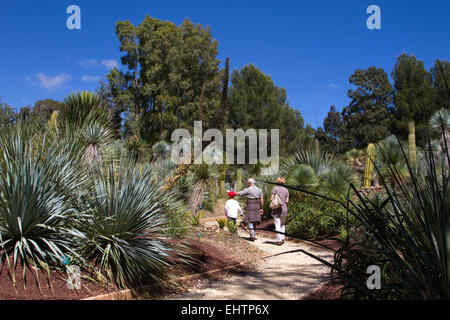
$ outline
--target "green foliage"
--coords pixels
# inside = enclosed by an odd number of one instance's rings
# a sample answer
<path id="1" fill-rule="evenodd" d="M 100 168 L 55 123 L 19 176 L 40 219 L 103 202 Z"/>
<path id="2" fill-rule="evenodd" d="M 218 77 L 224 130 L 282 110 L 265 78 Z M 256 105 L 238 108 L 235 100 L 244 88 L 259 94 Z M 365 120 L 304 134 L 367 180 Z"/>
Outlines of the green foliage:
<path id="1" fill-rule="evenodd" d="M 197 213 L 192 216 L 189 217 L 190 222 L 193 227 L 199 227 L 200 225 L 201 220 L 203 217 L 203 212 L 202 210 L 198 210 Z"/>
<path id="2" fill-rule="evenodd" d="M 235 234 L 237 231 L 237 224 L 233 221 L 229 220 L 226 225 L 229 232 Z"/>
<path id="3" fill-rule="evenodd" d="M 357 184 L 357 177 L 351 167 L 344 163 L 338 161 L 332 155 L 322 151 L 318 154 L 312 150 L 304 150 L 292 155 L 282 166 L 282 174 L 287 177 L 288 184 L 302 188 L 311 191 L 334 194 L 337 198 L 347 194 L 350 183 Z"/>
<path id="4" fill-rule="evenodd" d="M 225 218 L 217 218 L 216 221 L 218 224 L 220 229 L 224 229 L 224 228 L 227 224 L 227 219 Z"/>
<path id="5" fill-rule="evenodd" d="M 362 148 L 366 147 L 368 143 L 375 142 L 385 138 L 388 133 L 387 129 L 389 118 L 388 108 L 392 102 L 392 97 L 393 89 L 390 83 L 387 75 L 383 69 L 374 67 L 370 67 L 366 70 L 357 70 L 350 76 L 349 82 L 357 86 L 356 90 L 349 90 L 348 94 L 351 101 L 349 105 L 343 109 L 342 113 L 343 127 L 341 133 L 340 142 L 343 146 L 343 150 L 349 150 L 353 148 Z"/>
<path id="6" fill-rule="evenodd" d="M 166 240 L 164 231 L 170 219 L 169 203 L 174 200 L 170 192 L 163 192 L 163 181 L 155 168 L 147 165 L 137 166 L 122 161 L 118 164 L 111 164 L 104 169 L 104 173 L 94 176 L 93 186 L 91 192 L 93 196 L 85 197 L 79 205 L 87 214 L 77 218 L 77 228 L 84 234 L 80 241 L 80 249 L 97 270 L 118 288 L 137 287 L 150 280 L 157 281 L 164 279 L 166 274 L 165 269 L 172 264 L 171 254 L 177 253 L 177 248 Z"/>
<path id="7" fill-rule="evenodd" d="M 403 147 L 395 136 L 390 136 L 376 144 L 376 149 L 375 164 L 377 168 L 377 173 L 387 180 L 394 181 L 395 177 L 391 175 L 399 171 L 402 175 L 407 174 L 407 165 L 403 153 L 407 149 Z M 391 168 L 395 166 L 396 170 L 392 172 Z"/>
<path id="8" fill-rule="evenodd" d="M 2 170 L 0 170 L 0 248 L 1 262 L 8 266 L 12 272 L 12 278 L 15 284 L 15 273 L 19 262 L 23 267 L 24 276 L 26 268 L 35 267 L 36 272 L 40 269 L 45 269 L 48 273 L 50 267 L 63 266 L 62 260 L 65 255 L 78 256 L 74 249 L 74 239 L 78 236 L 76 231 L 72 229 L 68 220 L 72 214 L 72 198 L 77 194 L 77 190 L 85 185 L 86 181 L 85 176 L 78 174 L 83 171 L 73 154 L 81 158 L 81 150 L 75 145 L 66 140 L 54 141 L 47 151 L 43 146 L 44 141 L 37 137 L 35 141 L 26 139 L 26 128 L 16 127 L 7 135 L 0 137 L 0 150 L 2 154 Z"/>
<path id="9" fill-rule="evenodd" d="M 432 75 L 425 69 L 423 61 L 417 60 L 414 55 L 401 54 L 398 58 L 392 74 L 395 89 L 394 100 L 394 106 L 391 111 L 393 115 L 392 119 L 391 128 L 392 133 L 398 136 L 402 139 L 407 139 L 409 132 L 409 123 L 414 120 L 416 135 L 419 137 L 425 136 L 427 121 L 431 116 L 440 106 L 433 104 Z M 422 145 L 420 140 L 418 145 Z"/>
<path id="10" fill-rule="evenodd" d="M 315 136 L 320 143 L 321 149 L 327 152 L 332 153 L 342 153 L 341 147 L 340 136 L 342 135 L 343 125 L 341 113 L 336 110 L 335 106 L 331 106 L 326 118 L 324 119 L 323 123 L 323 127 L 318 128 L 317 133 L 316 131 Z"/>
<path id="11" fill-rule="evenodd" d="M 69 134 L 74 133 L 79 129 L 86 125 L 95 123 L 102 126 L 108 127 L 110 123 L 110 114 L 103 101 L 99 96 L 90 92 L 84 91 L 71 94 L 66 97 L 56 112 L 56 117 L 57 125 L 60 130 L 64 130 L 64 134 Z"/>
<path id="12" fill-rule="evenodd" d="M 151 144 L 169 138 L 169 134 L 176 128 L 182 127 L 189 129 L 193 127 L 193 120 L 201 119 L 198 104 L 202 96 L 202 117 L 206 127 L 210 125 L 217 109 L 220 95 L 219 88 L 220 81 L 218 53 L 218 42 L 213 38 L 210 30 L 200 25 L 195 25 L 187 19 L 179 26 L 167 21 L 163 21 L 146 16 L 143 22 L 137 26 L 132 25 L 129 21 L 119 21 L 116 26 L 116 34 L 120 42 L 120 49 L 124 54 L 122 61 L 126 71 L 112 70 L 108 76 L 109 90 L 114 107 L 119 113 L 126 109 L 125 129 L 129 135 L 138 135 L 147 143 Z"/>
<path id="13" fill-rule="evenodd" d="M 299 145 L 308 146 L 313 146 L 313 141 L 312 135 L 315 131 L 309 127 L 304 128 L 304 121 L 299 111 L 293 109 L 288 103 L 287 98 L 286 90 L 275 85 L 271 77 L 265 74 L 255 66 L 250 64 L 237 71 L 233 71 L 231 75 L 231 84 L 229 101 L 228 126 L 234 129 L 263 128 L 280 130 L 280 155 L 286 155 L 295 151 Z"/>
<path id="14" fill-rule="evenodd" d="M 311 238 L 315 238 L 334 235 L 339 233 L 344 218 L 345 210 L 340 206 L 322 199 L 316 199 L 307 196 L 301 201 L 290 202 L 288 207 L 287 228 L 287 232 L 300 237 Z"/>

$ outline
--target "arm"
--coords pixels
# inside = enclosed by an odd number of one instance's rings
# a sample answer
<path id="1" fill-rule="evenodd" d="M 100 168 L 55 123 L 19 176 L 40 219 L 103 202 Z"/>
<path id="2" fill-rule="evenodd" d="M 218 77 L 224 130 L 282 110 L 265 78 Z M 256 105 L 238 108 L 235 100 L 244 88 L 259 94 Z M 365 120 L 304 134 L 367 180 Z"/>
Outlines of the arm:
<path id="1" fill-rule="evenodd" d="M 261 206 L 260 213 L 262 216 L 264 209 L 263 211 L 264 205 L 264 200 L 263 196 L 261 196 L 260 200 L 261 202 Z"/>
<path id="2" fill-rule="evenodd" d="M 286 202 L 285 200 L 286 205 L 287 205 L 289 201 L 289 197 L 290 196 L 286 197 Z"/>

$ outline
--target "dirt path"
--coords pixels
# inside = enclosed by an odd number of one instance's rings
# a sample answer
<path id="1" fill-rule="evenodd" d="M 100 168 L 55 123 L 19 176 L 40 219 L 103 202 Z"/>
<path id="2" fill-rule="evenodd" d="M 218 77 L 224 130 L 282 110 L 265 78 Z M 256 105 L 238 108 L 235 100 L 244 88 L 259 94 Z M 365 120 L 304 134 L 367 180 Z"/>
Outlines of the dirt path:
<path id="1" fill-rule="evenodd" d="M 251 244 L 267 253 L 267 257 L 257 262 L 254 271 L 229 275 L 225 280 L 213 280 L 199 287 L 191 289 L 183 294 L 166 297 L 166 299 L 195 300 L 226 300 L 230 299 L 243 300 L 258 300 L 262 299 L 273 300 L 285 299 L 296 300 L 316 289 L 324 282 L 329 279 L 329 268 L 303 253 L 294 251 L 301 249 L 314 254 L 326 260 L 331 262 L 333 258 L 332 253 L 323 249 L 303 243 L 299 243 L 287 241 L 283 246 L 276 246 L 274 237 L 270 237 L 266 235 L 259 235 L 258 239 Z M 239 230 L 239 237 L 247 238 L 248 234 L 243 230 Z"/>

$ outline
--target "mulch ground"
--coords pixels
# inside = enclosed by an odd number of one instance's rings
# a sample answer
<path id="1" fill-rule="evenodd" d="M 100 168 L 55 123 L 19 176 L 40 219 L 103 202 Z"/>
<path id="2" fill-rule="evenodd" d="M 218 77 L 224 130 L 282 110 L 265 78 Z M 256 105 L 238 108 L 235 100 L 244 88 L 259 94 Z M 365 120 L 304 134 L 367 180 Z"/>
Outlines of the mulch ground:
<path id="1" fill-rule="evenodd" d="M 256 261 L 262 254 L 244 240 L 237 238 L 226 232 L 217 233 L 198 230 L 188 235 L 182 242 L 190 249 L 193 258 L 191 264 L 180 263 L 168 270 L 170 277 L 177 278 L 223 268 L 251 259 Z M 86 273 L 81 274 L 86 277 L 81 280 L 82 288 L 78 290 L 68 288 L 66 280 L 68 276 L 64 271 L 52 271 L 49 279 L 46 272 L 38 271 L 38 282 L 33 270 L 27 270 L 25 288 L 22 273 L 22 269 L 19 265 L 16 274 L 16 286 L 14 287 L 13 282 L 8 272 L 7 266 L 3 266 L 0 276 L 0 300 L 76 300 L 112 292 L 113 288 L 108 288 L 89 280 Z M 148 297 L 171 291 L 183 290 L 187 286 L 191 286 L 193 281 L 186 280 L 181 283 L 175 282 L 167 287 L 151 286 L 151 292 L 141 293 Z M 240 272 L 252 269 L 251 265 L 244 265 L 233 269 L 205 276 L 205 279 L 219 278 L 231 272 Z"/>
<path id="2" fill-rule="evenodd" d="M 331 282 L 331 280 L 314 291 L 310 293 L 305 296 L 303 296 L 301 300 L 340 300 L 341 298 L 341 291 L 343 287 L 342 283 L 338 282 L 335 283 Z"/>
<path id="3" fill-rule="evenodd" d="M 7 266 L 3 266 L 0 276 L 0 300 L 77 300 L 113 291 L 97 283 L 88 280 L 82 277 L 81 282 L 81 289 L 69 289 L 67 285 L 68 274 L 62 271 L 51 271 L 49 277 L 46 271 L 39 271 L 36 277 L 35 270 L 26 270 L 24 282 L 22 267 L 19 265 L 16 271 L 16 286 L 14 286 L 10 273 Z M 90 275 L 82 272 L 82 276 L 86 277 Z"/>

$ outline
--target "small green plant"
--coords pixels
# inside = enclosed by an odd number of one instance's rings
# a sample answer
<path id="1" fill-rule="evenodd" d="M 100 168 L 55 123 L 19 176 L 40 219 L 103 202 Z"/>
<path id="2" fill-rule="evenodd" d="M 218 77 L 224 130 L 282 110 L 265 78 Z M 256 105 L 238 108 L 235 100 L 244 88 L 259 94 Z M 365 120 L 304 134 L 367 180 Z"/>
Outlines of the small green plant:
<path id="1" fill-rule="evenodd" d="M 224 229 L 224 228 L 227 224 L 227 219 L 225 218 L 217 218 L 216 220 L 218 224 L 220 229 Z"/>
<path id="2" fill-rule="evenodd" d="M 194 227 L 198 227 L 200 224 L 201 220 L 203 217 L 203 212 L 204 211 L 200 210 L 193 216 L 190 216 L 190 221 L 192 226 Z"/>
<path id="3" fill-rule="evenodd" d="M 237 226 L 235 222 L 233 221 L 228 221 L 227 224 L 227 228 L 229 232 L 234 234 L 235 233 L 237 232 Z"/>

